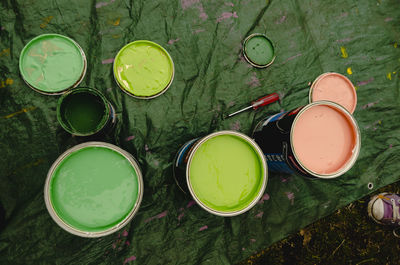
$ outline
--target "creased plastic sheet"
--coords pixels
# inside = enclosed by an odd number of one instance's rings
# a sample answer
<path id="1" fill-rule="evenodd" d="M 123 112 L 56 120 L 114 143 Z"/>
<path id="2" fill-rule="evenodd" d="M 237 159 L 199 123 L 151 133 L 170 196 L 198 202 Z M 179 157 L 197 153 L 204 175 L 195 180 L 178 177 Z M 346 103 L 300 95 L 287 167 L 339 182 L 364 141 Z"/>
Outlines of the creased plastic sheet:
<path id="1" fill-rule="evenodd" d="M 378 188 L 398 180 L 400 168 L 399 121 L 400 24 L 399 0 L 336 1 L 194 0 L 133 1 L 115 0 L 94 1 L 70 0 L 3 0 L 0 4 L 0 199 L 4 215 L 0 237 L 0 264 L 226 264 L 235 263 L 268 246 L 274 242 Z M 355 115 L 361 129 L 362 141 L 361 155 L 353 169 L 340 178 L 325 181 L 305 179 L 299 176 L 271 174 L 264 198 L 249 212 L 233 218 L 216 217 L 204 211 L 178 189 L 172 175 L 173 159 L 180 146 L 188 140 L 219 130 L 230 129 L 250 134 L 255 124 L 266 116 L 308 103 L 309 84 L 320 74 L 329 71 L 339 72 L 350 78 L 357 88 L 358 103 Z M 55 224 L 47 212 L 43 198 L 43 187 L 48 169 L 62 152 L 83 140 L 71 136 L 62 130 L 56 119 L 57 96 L 44 96 L 28 88 L 20 77 L 18 67 L 19 52 L 30 39 L 42 33 L 57 33 L 67 35 L 79 43 L 87 54 L 88 70 L 81 86 L 99 88 L 116 108 L 118 123 L 113 134 L 101 140 L 119 145 L 137 158 L 144 174 L 145 193 L 140 211 L 130 224 L 118 233 L 99 239 L 86 239 L 70 235 Z M 125 43 L 140 39 L 152 40 L 166 48 L 174 60 L 176 72 L 173 84 L 165 94 L 153 100 L 137 100 L 122 92 L 115 83 L 112 72 L 113 57 Z M 276 45 L 277 57 L 272 67 L 260 70 L 251 67 L 241 56 L 241 44 L 245 37 L 254 32 L 266 33 Z M 255 112 L 250 111 L 223 121 L 223 115 L 245 106 L 254 99 L 273 92 L 279 93 L 282 101 Z M 368 189 L 368 183 L 373 183 L 373 190 Z"/>

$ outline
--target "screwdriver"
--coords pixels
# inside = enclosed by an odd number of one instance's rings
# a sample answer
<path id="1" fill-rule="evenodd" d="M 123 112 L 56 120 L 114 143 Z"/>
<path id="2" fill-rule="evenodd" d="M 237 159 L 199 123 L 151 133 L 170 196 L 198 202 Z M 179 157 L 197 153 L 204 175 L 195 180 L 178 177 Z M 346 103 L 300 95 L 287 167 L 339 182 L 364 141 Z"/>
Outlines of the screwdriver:
<path id="1" fill-rule="evenodd" d="M 279 100 L 279 96 L 277 93 L 273 93 L 256 100 L 252 102 L 250 106 L 247 107 L 235 112 L 230 114 L 227 116 L 228 118 L 247 110 L 251 108 L 252 108 L 255 110 L 259 108 L 260 107 L 270 104 Z"/>

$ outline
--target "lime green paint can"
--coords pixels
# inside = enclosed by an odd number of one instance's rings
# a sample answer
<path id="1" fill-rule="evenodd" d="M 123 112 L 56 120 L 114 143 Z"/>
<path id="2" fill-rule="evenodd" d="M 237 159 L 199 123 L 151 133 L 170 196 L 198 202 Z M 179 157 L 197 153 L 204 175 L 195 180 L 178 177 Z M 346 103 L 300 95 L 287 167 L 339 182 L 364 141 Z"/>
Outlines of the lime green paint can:
<path id="1" fill-rule="evenodd" d="M 54 163 L 48 173 L 44 190 L 44 195 L 46 206 L 53 220 L 63 229 L 73 234 L 84 237 L 98 237 L 108 235 L 122 228 L 131 220 L 138 210 L 143 196 L 143 183 L 141 171 L 136 161 L 130 154 L 116 146 L 101 142 L 88 142 L 76 146 L 66 151 Z"/>
<path id="2" fill-rule="evenodd" d="M 44 34 L 36 37 L 27 43 L 21 52 L 19 60 L 19 67 L 21 75 L 23 79 L 29 87 L 40 93 L 50 95 L 56 95 L 64 93 L 67 90 L 78 86 L 83 79 L 86 72 L 87 63 L 85 55 L 81 47 L 75 41 L 68 37 L 57 34 Z"/>
<path id="3" fill-rule="evenodd" d="M 114 61 L 113 69 L 115 80 L 122 90 L 131 96 L 142 99 L 148 99 L 156 97 L 160 95 L 166 91 L 172 83 L 174 75 L 174 66 L 172 58 L 166 50 L 159 45 L 153 42 L 145 40 L 138 40 L 125 45 L 118 53 Z"/>
<path id="4" fill-rule="evenodd" d="M 258 33 L 254 33 L 256 34 L 252 34 L 245 39 L 243 46 L 243 54 L 246 60 L 253 66 L 259 68 L 263 68 L 267 67 L 273 63 L 276 57 L 275 54 L 275 50 L 274 46 L 272 42 L 266 35 Z"/>
<path id="5" fill-rule="evenodd" d="M 77 136 L 87 136 L 95 134 L 107 128 L 111 129 L 116 120 L 116 116 L 114 108 L 102 94 L 97 90 L 89 88 L 77 88 L 69 91 L 60 97 L 57 107 L 57 118 L 61 126 L 68 132 Z"/>
<path id="6" fill-rule="evenodd" d="M 233 216 L 244 213 L 250 209 L 259 201 L 263 194 L 267 183 L 267 166 L 264 155 L 256 143 L 250 138 L 240 133 L 233 131 L 220 131 L 199 139 L 190 141 L 182 147 L 176 158 L 175 167 L 185 167 L 186 171 L 186 181 L 189 192 L 197 203 L 204 209 L 213 214 L 221 216 Z M 178 178 L 175 173 L 176 180 L 180 186 Z M 174 173 L 179 172 L 175 168 Z"/>

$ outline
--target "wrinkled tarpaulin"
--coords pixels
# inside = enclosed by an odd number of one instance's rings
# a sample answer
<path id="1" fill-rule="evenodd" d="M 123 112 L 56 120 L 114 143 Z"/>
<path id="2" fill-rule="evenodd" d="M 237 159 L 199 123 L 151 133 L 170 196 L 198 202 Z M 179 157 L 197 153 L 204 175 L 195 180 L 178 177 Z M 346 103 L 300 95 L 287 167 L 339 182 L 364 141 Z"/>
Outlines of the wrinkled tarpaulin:
<path id="1" fill-rule="evenodd" d="M 366 187 L 370 181 L 375 189 L 399 180 L 399 136 L 400 13 L 398 0 L 333 1 L 197 0 L 130 1 L 126 0 L 104 0 L 100 2 L 84 0 L 2 0 L 0 4 L 0 151 L 0 200 L 5 212 L 5 223 L 0 236 L 0 264 L 213 264 L 238 262 L 276 241 L 372 191 Z M 358 103 L 355 115 L 361 129 L 362 147 L 358 161 L 352 170 L 336 180 L 310 181 L 298 176 L 271 174 L 264 199 L 249 212 L 235 218 L 220 218 L 207 213 L 180 192 L 172 177 L 172 161 L 179 147 L 187 140 L 223 129 L 233 129 L 249 134 L 256 123 L 265 116 L 305 104 L 308 100 L 308 86 L 320 73 L 336 71 L 347 75 L 357 87 Z M 100 89 L 117 109 L 119 122 L 114 135 L 104 140 L 117 144 L 137 157 L 144 173 L 145 191 L 143 203 L 138 214 L 124 231 L 99 239 L 83 239 L 66 233 L 51 220 L 43 201 L 43 186 L 49 167 L 62 152 L 80 141 L 61 130 L 56 119 L 56 97 L 38 94 L 27 87 L 19 76 L 18 64 L 19 54 L 24 45 L 36 35 L 53 32 L 70 36 L 82 46 L 88 58 L 88 70 L 82 85 Z M 174 59 L 176 70 L 175 81 L 164 95 L 148 101 L 134 99 L 121 92 L 114 81 L 112 73 L 113 58 L 123 45 L 137 39 L 152 40 L 164 46 Z M 252 32 L 266 33 L 277 45 L 277 59 L 271 67 L 261 70 L 250 67 L 241 57 L 241 41 Z M 224 121 L 221 116 L 246 105 L 252 100 L 271 92 L 278 92 L 282 98 L 282 105 L 274 104 L 257 112 L 250 111 Z"/>

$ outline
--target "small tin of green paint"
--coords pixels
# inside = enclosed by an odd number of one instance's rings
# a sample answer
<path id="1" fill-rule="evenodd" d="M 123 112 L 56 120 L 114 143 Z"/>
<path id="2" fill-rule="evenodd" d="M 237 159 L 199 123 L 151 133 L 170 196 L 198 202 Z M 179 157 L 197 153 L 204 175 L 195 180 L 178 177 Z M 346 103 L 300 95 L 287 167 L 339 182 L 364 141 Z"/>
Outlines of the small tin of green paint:
<path id="1" fill-rule="evenodd" d="M 141 170 L 135 158 L 124 150 L 112 144 L 101 142 L 87 142 L 72 147 L 59 156 L 48 171 L 44 189 L 44 198 L 47 210 L 54 221 L 63 229 L 72 234 L 83 237 L 92 238 L 106 236 L 119 230 L 129 223 L 138 211 L 142 200 L 144 187 Z"/>
<path id="2" fill-rule="evenodd" d="M 275 52 L 275 48 L 273 43 L 266 35 L 259 33 L 255 33 L 250 35 L 244 40 L 243 45 L 243 55 L 247 62 L 254 67 L 259 68 L 265 68 L 271 65 L 274 61 L 276 57 Z"/>
<path id="3" fill-rule="evenodd" d="M 57 105 L 57 118 L 62 128 L 73 135 L 80 136 L 88 136 L 96 134 L 102 131 L 103 133 L 112 128 L 116 121 L 116 115 L 115 110 L 111 103 L 106 99 L 104 95 L 95 89 L 89 88 L 77 88 L 69 91 L 61 96 Z"/>
<path id="4" fill-rule="evenodd" d="M 77 87 L 81 82 L 85 75 L 87 67 L 87 60 L 84 52 L 77 42 L 70 38 L 59 34 L 44 34 L 36 37 L 27 43 L 21 52 L 19 60 L 19 69 L 22 78 L 28 86 L 37 92 L 47 95 L 59 95 L 64 93 L 69 89 Z"/>
<path id="5" fill-rule="evenodd" d="M 143 99 L 151 99 L 157 97 L 166 92 L 171 85 L 174 77 L 175 72 L 173 60 L 167 51 L 161 46 L 154 42 L 146 40 L 138 40 L 127 44 L 119 51 L 114 60 L 113 69 L 114 77 L 119 87 L 126 93 L 134 98 Z"/>
<path id="6" fill-rule="evenodd" d="M 173 170 L 175 180 L 179 188 L 185 193 L 192 196 L 192 197 L 200 207 L 212 214 L 224 217 L 230 217 L 245 213 L 253 207 L 260 199 L 263 195 L 267 184 L 268 176 L 266 160 L 261 150 L 254 140 L 243 134 L 235 131 L 219 131 L 208 135 L 204 137 L 191 140 L 184 144 L 177 153 L 174 163 Z"/>

